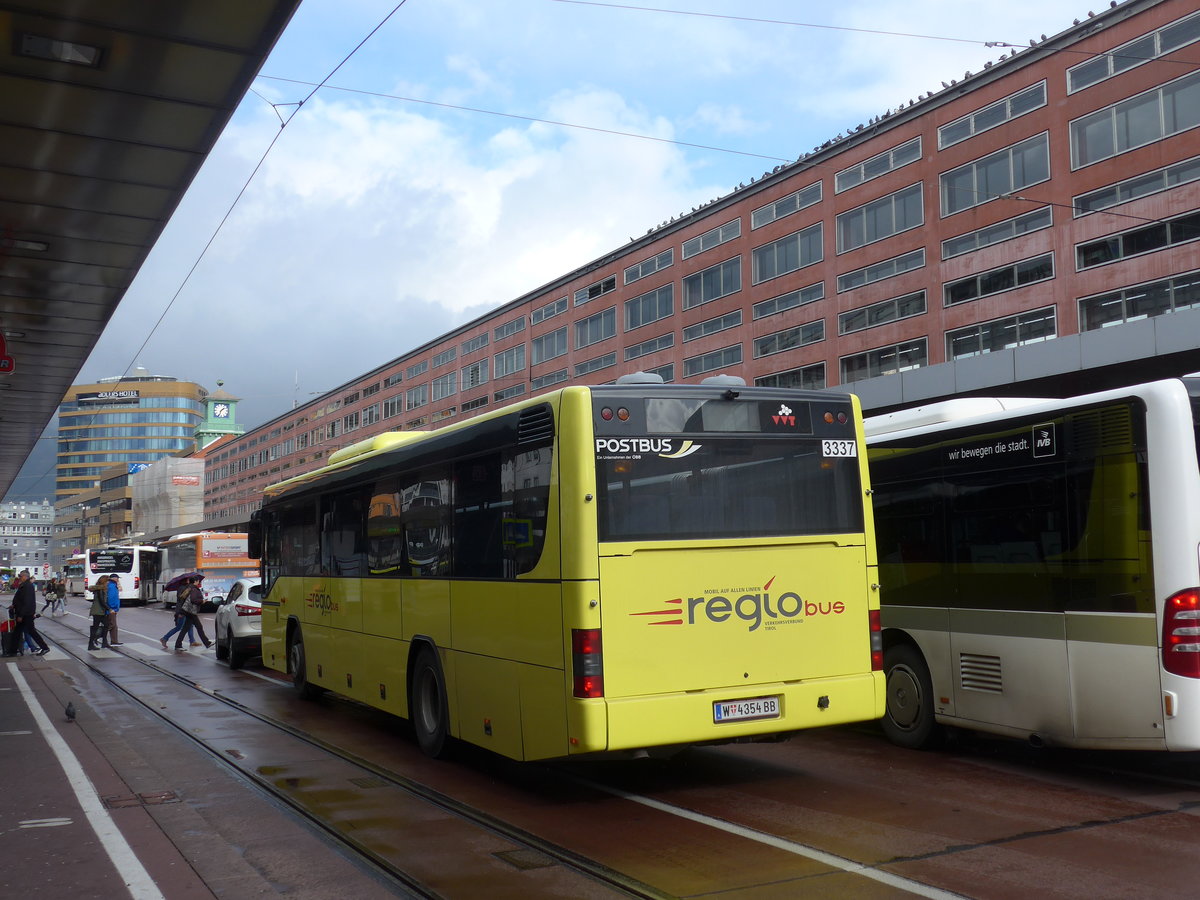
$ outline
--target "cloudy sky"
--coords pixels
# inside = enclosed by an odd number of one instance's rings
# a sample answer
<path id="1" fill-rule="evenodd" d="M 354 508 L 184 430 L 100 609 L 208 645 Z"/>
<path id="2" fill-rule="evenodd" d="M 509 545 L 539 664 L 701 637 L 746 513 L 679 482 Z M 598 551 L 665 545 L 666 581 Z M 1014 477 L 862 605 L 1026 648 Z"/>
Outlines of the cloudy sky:
<path id="1" fill-rule="evenodd" d="M 1088 9 L 1062 0 L 963 3 L 959 0 L 846 0 L 832 5 L 794 0 L 675 0 L 658 7 L 552 0 L 377 0 L 304 0 L 81 371 L 78 383 L 130 372 L 137 366 L 240 396 L 239 422 L 251 428 L 599 256 L 870 118 L 999 58 L 996 40 L 1017 45 L 1065 30 Z M 10 490 L 10 496 L 53 497 L 51 435 Z"/>

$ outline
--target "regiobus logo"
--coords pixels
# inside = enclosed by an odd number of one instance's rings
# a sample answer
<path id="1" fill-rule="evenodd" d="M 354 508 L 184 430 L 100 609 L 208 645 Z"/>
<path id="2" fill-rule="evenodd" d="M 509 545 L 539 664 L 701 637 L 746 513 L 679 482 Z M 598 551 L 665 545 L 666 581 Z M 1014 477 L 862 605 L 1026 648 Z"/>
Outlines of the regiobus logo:
<path id="1" fill-rule="evenodd" d="M 666 606 L 662 609 L 631 613 L 632 616 L 646 617 L 646 624 L 676 626 L 695 625 L 699 618 L 718 624 L 735 619 L 747 622 L 750 633 L 764 626 L 769 631 L 781 625 L 802 623 L 805 618 L 843 614 L 847 610 L 843 601 L 807 601 L 791 590 L 774 596 L 769 592 L 776 576 L 772 576 L 761 589 L 710 589 L 695 597 L 678 597 L 665 601 Z"/>

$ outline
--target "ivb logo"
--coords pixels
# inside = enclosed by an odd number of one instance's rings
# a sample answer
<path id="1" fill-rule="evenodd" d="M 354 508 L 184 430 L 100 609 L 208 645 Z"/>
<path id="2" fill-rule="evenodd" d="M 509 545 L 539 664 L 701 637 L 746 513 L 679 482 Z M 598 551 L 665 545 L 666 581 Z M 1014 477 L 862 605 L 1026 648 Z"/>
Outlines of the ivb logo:
<path id="1" fill-rule="evenodd" d="M 785 404 L 781 404 L 778 412 L 772 415 L 772 422 L 776 425 L 783 425 L 795 427 L 796 423 L 796 417 L 793 410 Z"/>
<path id="2" fill-rule="evenodd" d="M 1032 426 L 1032 445 L 1034 458 L 1049 457 L 1056 457 L 1055 423 L 1049 423 Z"/>

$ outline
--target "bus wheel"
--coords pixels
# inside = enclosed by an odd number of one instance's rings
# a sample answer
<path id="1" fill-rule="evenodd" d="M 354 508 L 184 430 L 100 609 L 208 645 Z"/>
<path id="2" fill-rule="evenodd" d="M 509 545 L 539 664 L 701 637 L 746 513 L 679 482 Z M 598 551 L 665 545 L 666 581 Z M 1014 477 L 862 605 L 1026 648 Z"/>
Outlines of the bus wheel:
<path id="1" fill-rule="evenodd" d="M 886 650 L 884 658 L 884 670 L 886 674 L 886 709 L 881 724 L 886 737 L 896 745 L 911 749 L 929 749 L 939 744 L 943 732 L 934 719 L 932 683 L 928 669 L 919 651 L 909 644 L 897 644 Z"/>
<path id="2" fill-rule="evenodd" d="M 289 648 L 289 665 L 293 678 L 293 687 L 296 693 L 303 699 L 309 700 L 314 699 L 324 691 L 307 680 L 305 653 L 301 633 L 297 631 Z"/>
<path id="3" fill-rule="evenodd" d="M 435 652 L 426 646 L 418 652 L 413 668 L 410 702 L 410 715 L 420 749 L 430 758 L 440 758 L 445 751 L 448 734 L 448 707 L 443 676 Z"/>

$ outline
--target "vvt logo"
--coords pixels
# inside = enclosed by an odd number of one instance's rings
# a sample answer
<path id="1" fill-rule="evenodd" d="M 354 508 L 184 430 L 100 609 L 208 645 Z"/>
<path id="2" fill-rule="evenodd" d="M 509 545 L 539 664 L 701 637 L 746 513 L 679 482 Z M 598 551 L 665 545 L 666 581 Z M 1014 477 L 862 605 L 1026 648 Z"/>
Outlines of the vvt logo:
<path id="1" fill-rule="evenodd" d="M 1032 435 L 1033 457 L 1052 457 L 1056 456 L 1055 431 L 1055 423 L 1032 426 Z"/>
<path id="2" fill-rule="evenodd" d="M 768 629 L 788 621 L 797 622 L 811 616 L 839 615 L 845 612 L 845 604 L 841 601 L 820 602 L 806 601 L 790 590 L 774 597 L 770 592 L 774 576 L 760 589 L 748 589 L 744 591 L 706 591 L 699 597 L 677 597 L 664 602 L 664 608 L 630 614 L 647 618 L 647 624 L 676 626 L 693 625 L 700 619 L 719 624 L 737 618 L 747 623 L 748 631 L 752 632 L 765 625 Z"/>

